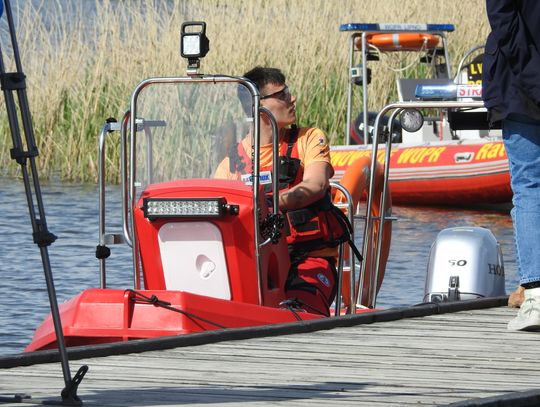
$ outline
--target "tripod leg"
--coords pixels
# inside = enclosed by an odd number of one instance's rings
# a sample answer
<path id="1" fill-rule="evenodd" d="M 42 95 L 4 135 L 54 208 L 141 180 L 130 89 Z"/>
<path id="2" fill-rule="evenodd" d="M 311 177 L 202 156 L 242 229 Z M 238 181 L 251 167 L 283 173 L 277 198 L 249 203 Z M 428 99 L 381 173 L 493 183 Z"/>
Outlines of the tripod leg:
<path id="1" fill-rule="evenodd" d="M 10 1 L 4 0 L 16 69 L 16 72 L 6 72 L 1 47 L 0 48 L 0 82 L 5 98 L 6 107 L 13 145 L 10 151 L 11 156 L 20 166 L 23 179 L 33 232 L 33 242 L 39 246 L 48 293 L 50 306 L 57 339 L 64 379 L 65 387 L 61 394 L 63 405 L 82 405 L 82 401 L 76 395 L 77 387 L 87 370 L 88 366 L 83 366 L 78 372 L 74 380 L 71 376 L 68 357 L 61 322 L 48 251 L 48 246 L 54 242 L 57 237 L 48 231 L 35 159 L 38 155 L 38 151 L 35 141 L 31 117 L 26 92 L 25 76 L 22 71 L 12 16 Z M 26 151 L 21 134 L 14 93 L 16 93 L 19 104 L 20 118 L 25 135 Z"/>

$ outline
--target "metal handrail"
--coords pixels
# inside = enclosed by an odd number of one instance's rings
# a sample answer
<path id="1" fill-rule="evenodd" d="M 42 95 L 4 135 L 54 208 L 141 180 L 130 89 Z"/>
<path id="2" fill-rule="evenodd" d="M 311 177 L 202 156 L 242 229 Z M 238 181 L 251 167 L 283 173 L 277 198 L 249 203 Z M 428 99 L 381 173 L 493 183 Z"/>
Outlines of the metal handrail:
<path id="1" fill-rule="evenodd" d="M 385 156 L 384 171 L 383 179 L 384 181 L 381 197 L 379 223 L 379 232 L 377 238 L 375 256 L 375 270 L 376 272 L 374 278 L 370 280 L 371 284 L 370 291 L 370 298 L 373 298 L 373 306 L 375 306 L 380 266 L 380 262 L 382 246 L 382 240 L 384 233 L 384 223 L 390 214 L 386 214 L 386 203 L 387 197 L 390 193 L 388 189 L 388 185 L 391 153 L 391 136 L 393 133 L 394 119 L 401 111 L 400 109 L 396 109 L 391 115 L 389 119 L 389 133 L 387 141 L 388 152 Z"/>
<path id="2" fill-rule="evenodd" d="M 456 70 L 456 75 L 454 78 L 454 82 L 458 79 L 458 75 L 459 76 L 465 62 L 470 55 L 479 50 L 484 48 L 484 45 L 478 45 L 468 50 L 465 54 L 461 59 L 458 65 L 457 72 Z"/>
<path id="3" fill-rule="evenodd" d="M 364 143 L 368 144 L 369 129 L 367 125 L 368 121 L 368 92 L 367 75 L 368 71 L 367 64 L 367 51 L 368 47 L 367 40 L 367 36 L 371 34 L 390 33 L 405 33 L 409 31 L 398 30 L 363 31 L 353 32 L 349 38 L 349 62 L 347 96 L 347 111 L 345 135 L 345 144 L 350 145 L 350 136 L 352 108 L 352 96 L 353 86 L 351 78 L 351 71 L 354 67 L 355 38 L 361 37 L 360 61 L 362 69 L 362 107 L 364 126 L 363 133 Z M 427 33 L 438 36 L 441 38 L 448 79 L 452 79 L 451 70 L 451 66 L 446 34 L 444 31 L 429 31 L 428 29 Z"/>
<path id="4" fill-rule="evenodd" d="M 272 130 L 272 146 L 273 162 L 272 166 L 273 170 L 272 185 L 272 194 L 273 202 L 272 200 L 273 213 L 276 214 L 279 212 L 279 131 L 277 122 L 271 111 L 264 107 L 260 107 L 259 111 L 266 116 L 269 120 L 271 124 Z M 268 237 L 264 242 L 260 243 L 260 248 L 268 244 L 272 241 L 272 237 Z M 260 283 L 262 284 L 262 280 Z"/>
<path id="5" fill-rule="evenodd" d="M 377 161 L 378 144 L 378 138 L 381 133 L 379 128 L 386 113 L 392 110 L 397 110 L 396 115 L 406 109 L 439 108 L 451 109 L 464 108 L 480 108 L 485 106 L 482 101 L 414 101 L 410 102 L 399 102 L 386 105 L 377 115 L 374 126 L 374 141 L 372 145 L 370 181 L 366 209 L 366 220 L 363 233 L 363 245 L 362 254 L 365 259 L 372 249 L 370 244 L 374 238 L 373 218 L 371 214 L 371 207 L 373 204 L 373 196 L 375 189 L 375 169 Z M 361 272 L 361 276 L 365 275 L 366 271 L 370 275 L 372 283 L 369 299 L 368 307 L 375 307 L 376 303 L 376 290 L 379 273 L 378 269 L 382 247 L 382 238 L 378 238 L 374 250 L 376 257 L 376 261 L 372 263 L 372 270 L 366 270 L 366 261 L 362 262 Z M 379 221 L 379 230 L 381 230 L 387 218 L 384 212 L 385 197 L 388 186 L 390 159 L 392 142 L 389 136 L 385 145 L 385 168 L 383 180 L 383 191 L 381 195 L 380 206 L 382 209 Z"/>
<path id="6" fill-rule="evenodd" d="M 105 147 L 107 134 L 116 131 L 120 131 L 120 125 L 116 122 L 107 122 L 102 128 L 99 137 L 98 171 L 99 199 L 99 247 L 105 247 L 107 243 L 109 243 L 107 234 L 106 233 L 106 190 L 105 186 L 106 176 L 106 168 L 105 163 L 106 151 Z M 106 288 L 106 257 L 99 257 L 100 271 L 100 288 Z"/>
<path id="7" fill-rule="evenodd" d="M 344 243 L 339 245 L 338 254 L 338 265 L 337 270 L 338 278 L 336 288 L 335 310 L 334 315 L 339 317 L 341 310 L 341 297 L 343 273 L 343 254 L 344 250 L 343 249 Z M 354 216 L 353 199 L 349 191 L 343 186 L 335 182 L 330 182 L 330 187 L 339 190 L 344 195 L 346 202 L 336 206 L 341 207 L 345 207 L 347 210 L 347 215 L 349 220 L 353 226 L 353 230 L 351 233 L 351 239 L 354 243 Z M 350 249 L 349 254 L 350 280 L 350 302 L 351 306 L 350 313 L 355 313 L 356 309 L 355 294 L 355 263 L 354 253 Z"/>
<path id="8" fill-rule="evenodd" d="M 274 174 L 272 178 L 273 204 L 273 213 L 277 214 L 279 210 L 279 131 L 277 122 L 271 111 L 263 107 L 259 107 L 259 112 L 267 117 L 270 121 L 272 129 L 272 141 L 273 163 L 273 168 Z M 257 194 L 254 193 L 254 202 L 253 206 L 254 210 L 254 220 L 256 232 L 255 238 L 257 247 L 256 254 L 258 292 L 259 304 L 263 305 L 263 297 L 264 282 L 262 272 L 261 262 L 259 249 L 272 241 L 271 237 L 260 243 L 258 242 L 260 230 L 259 231 L 260 224 L 258 220 L 258 192 L 259 188 L 257 187 Z M 253 177 L 258 179 L 259 175 L 259 154 L 255 154 L 254 161 L 254 167 L 256 164 L 257 174 L 253 169 Z M 254 151 L 258 152 L 260 148 L 256 147 Z M 255 122 L 260 126 L 260 121 L 258 120 Z M 254 184 L 255 189 L 255 180 L 253 180 Z"/>
<path id="9" fill-rule="evenodd" d="M 127 140 L 128 126 L 131 116 L 131 112 L 128 110 L 124 115 L 121 122 L 121 172 L 122 194 L 122 222 L 124 239 L 129 247 L 133 247 L 130 229 L 128 197 L 129 195 L 129 180 L 128 175 L 129 173 L 127 165 L 128 159 L 127 160 L 128 155 Z"/>

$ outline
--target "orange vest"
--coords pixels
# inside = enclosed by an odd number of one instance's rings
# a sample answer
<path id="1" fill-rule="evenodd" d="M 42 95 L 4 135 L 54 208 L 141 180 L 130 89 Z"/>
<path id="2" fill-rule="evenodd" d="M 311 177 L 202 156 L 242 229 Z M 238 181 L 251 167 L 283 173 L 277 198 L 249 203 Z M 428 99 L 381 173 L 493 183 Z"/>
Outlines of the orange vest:
<path id="1" fill-rule="evenodd" d="M 287 221 L 285 225 L 287 233 L 287 242 L 291 253 L 304 253 L 329 247 L 335 247 L 342 243 L 350 240 L 352 227 L 343 213 L 333 205 L 329 191 L 322 199 L 304 208 L 288 211 L 284 214 Z M 283 192 L 302 182 L 304 170 L 299 156 L 297 143 L 298 129 L 293 128 L 286 134 L 284 142 L 280 147 L 279 166 L 279 191 Z M 252 172 L 252 161 L 248 156 L 240 142 L 236 149 L 236 157 L 230 157 L 231 167 L 231 172 L 237 172 L 247 174 Z M 271 198 L 271 184 L 265 184 L 263 189 L 267 196 Z M 262 171 L 272 170 L 271 166 L 260 169 Z"/>

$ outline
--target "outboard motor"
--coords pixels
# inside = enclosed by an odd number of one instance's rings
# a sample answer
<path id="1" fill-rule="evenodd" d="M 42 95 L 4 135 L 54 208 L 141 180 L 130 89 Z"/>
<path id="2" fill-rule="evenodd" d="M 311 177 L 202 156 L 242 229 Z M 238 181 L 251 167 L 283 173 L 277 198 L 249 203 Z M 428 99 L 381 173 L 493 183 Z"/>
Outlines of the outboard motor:
<path id="1" fill-rule="evenodd" d="M 428 264 L 424 298 L 423 302 L 432 302 L 453 301 L 505 295 L 505 284 L 503 258 L 500 245 L 490 230 L 479 227 L 456 227 L 442 230 L 431 248 Z"/>

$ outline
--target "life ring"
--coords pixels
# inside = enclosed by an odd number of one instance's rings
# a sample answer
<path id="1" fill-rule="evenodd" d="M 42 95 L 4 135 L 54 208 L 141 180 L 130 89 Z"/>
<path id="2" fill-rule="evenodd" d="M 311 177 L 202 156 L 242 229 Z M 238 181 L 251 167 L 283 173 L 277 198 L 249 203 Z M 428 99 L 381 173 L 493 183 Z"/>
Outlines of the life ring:
<path id="1" fill-rule="evenodd" d="M 367 200 L 369 189 L 371 157 L 360 157 L 348 167 L 339 183 L 346 188 L 352 196 L 353 202 L 353 208 L 357 208 L 359 202 Z M 392 229 L 392 225 L 391 221 L 386 221 L 382 229 L 382 244 L 377 285 L 377 294 L 383 281 L 390 248 Z M 381 213 L 380 205 L 381 201 L 384 176 L 384 170 L 383 166 L 377 163 L 375 171 L 375 188 L 372 203 L 371 214 L 373 218 L 378 218 Z M 350 305 L 351 292 L 349 272 L 344 271 L 342 280 L 342 294 L 344 306 L 349 307 Z M 364 280 L 363 291 L 361 297 L 361 305 L 367 305 L 370 303 L 369 292 L 372 277 L 367 271 Z M 375 253 L 368 253 L 364 261 L 366 264 L 366 270 L 371 270 L 375 261 Z M 392 206 L 389 188 L 387 188 L 387 195 L 385 203 L 385 215 L 390 216 Z M 378 221 L 374 221 L 374 235 L 373 248 L 376 243 L 381 229 Z M 343 203 L 347 200 L 340 191 L 336 191 L 334 198 L 334 203 Z M 348 248 L 345 247 L 344 255 L 347 260 L 348 257 Z"/>
<path id="2" fill-rule="evenodd" d="M 374 46 L 382 51 L 419 51 L 423 49 L 427 50 L 434 49 L 439 43 L 439 37 L 433 34 L 421 33 L 384 33 L 380 34 L 370 34 L 366 36 L 367 43 Z M 357 49 L 361 49 L 361 37 L 355 37 L 355 46 Z"/>

